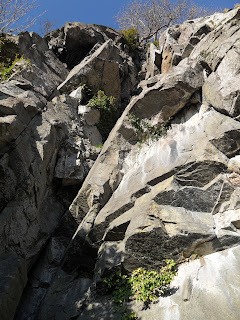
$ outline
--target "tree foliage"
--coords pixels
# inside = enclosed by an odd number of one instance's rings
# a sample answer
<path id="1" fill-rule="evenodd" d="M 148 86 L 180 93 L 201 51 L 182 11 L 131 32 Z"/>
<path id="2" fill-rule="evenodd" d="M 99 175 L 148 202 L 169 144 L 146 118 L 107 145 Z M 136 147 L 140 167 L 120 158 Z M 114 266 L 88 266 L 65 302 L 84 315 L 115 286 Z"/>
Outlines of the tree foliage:
<path id="1" fill-rule="evenodd" d="M 160 31 L 174 24 L 180 23 L 188 19 L 193 19 L 201 16 L 205 16 L 209 14 L 213 13 L 213 9 L 200 7 L 190 0 L 178 0 L 174 1 L 168 0 L 149 0 L 145 1 L 139 0 L 133 0 L 121 9 L 116 18 L 116 20 L 121 30 L 122 29 L 129 29 L 133 28 L 138 30 L 140 37 L 140 43 L 148 40 L 152 38 L 156 40 L 158 36 Z"/>
<path id="2" fill-rule="evenodd" d="M 35 24 L 37 18 L 43 14 L 41 14 L 32 18 L 30 14 L 38 8 L 37 0 L 0 0 L 0 33 L 17 33 L 25 30 Z"/>

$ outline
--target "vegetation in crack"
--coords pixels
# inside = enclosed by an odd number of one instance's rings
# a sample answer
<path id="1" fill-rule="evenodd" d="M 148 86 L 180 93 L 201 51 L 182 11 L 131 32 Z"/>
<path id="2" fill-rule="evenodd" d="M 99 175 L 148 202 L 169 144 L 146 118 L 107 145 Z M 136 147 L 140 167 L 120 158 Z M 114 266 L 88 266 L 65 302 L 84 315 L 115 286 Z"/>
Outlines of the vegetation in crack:
<path id="1" fill-rule="evenodd" d="M 87 106 L 90 107 L 98 109 L 100 112 L 100 121 L 97 125 L 97 127 L 102 136 L 104 142 L 107 138 L 117 119 L 117 108 L 115 104 L 115 98 L 112 96 L 108 96 L 101 90 L 99 90 L 96 95 L 93 96 L 88 102 Z"/>
<path id="2" fill-rule="evenodd" d="M 150 124 L 147 120 L 138 118 L 133 113 L 129 113 L 128 117 L 135 129 L 138 142 L 141 143 L 145 142 L 147 139 L 156 140 L 165 135 L 167 131 L 170 127 L 171 118 L 170 118 L 161 124 L 157 126 L 154 126 Z"/>
<path id="3" fill-rule="evenodd" d="M 10 60 L 8 63 L 0 63 L 0 79 L 1 81 L 9 79 L 13 73 L 20 71 L 27 65 L 30 65 L 31 63 L 29 59 L 25 59 L 23 56 L 19 57 L 17 55 L 13 61 Z"/>
<path id="4" fill-rule="evenodd" d="M 137 315 L 127 309 L 126 303 L 130 301 L 130 300 L 143 301 L 147 308 L 150 304 L 150 303 L 156 300 L 161 296 L 166 295 L 169 291 L 169 285 L 174 278 L 177 273 L 177 263 L 173 260 L 166 259 L 165 262 L 166 265 L 161 268 L 160 271 L 154 271 L 156 270 L 148 271 L 141 267 L 133 271 L 130 276 L 119 271 L 112 273 L 103 279 L 106 286 L 108 292 L 111 292 L 113 301 L 116 305 L 116 311 L 119 311 L 123 317 L 120 319 L 137 319 Z"/>
<path id="5" fill-rule="evenodd" d="M 139 33 L 137 29 L 135 28 L 128 28 L 130 29 L 120 30 L 120 31 L 123 35 L 125 39 L 127 44 L 129 47 L 130 51 L 132 51 L 136 50 L 139 45 Z"/>

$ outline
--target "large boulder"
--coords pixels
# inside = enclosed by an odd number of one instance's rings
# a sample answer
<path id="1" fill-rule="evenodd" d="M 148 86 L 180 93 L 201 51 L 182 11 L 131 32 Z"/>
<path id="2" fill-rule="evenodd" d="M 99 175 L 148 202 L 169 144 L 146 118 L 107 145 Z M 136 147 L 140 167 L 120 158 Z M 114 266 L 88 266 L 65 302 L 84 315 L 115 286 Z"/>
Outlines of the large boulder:
<path id="1" fill-rule="evenodd" d="M 45 36 L 48 43 L 49 48 L 53 50 L 60 60 L 61 61 L 67 64 L 68 68 L 72 69 L 76 65 L 80 63 L 88 54 L 95 44 L 100 43 L 104 43 L 106 40 L 111 39 L 117 41 L 123 37 L 121 33 L 109 27 L 102 26 L 100 25 L 80 23 L 81 22 L 67 22 L 64 27 L 51 32 Z"/>

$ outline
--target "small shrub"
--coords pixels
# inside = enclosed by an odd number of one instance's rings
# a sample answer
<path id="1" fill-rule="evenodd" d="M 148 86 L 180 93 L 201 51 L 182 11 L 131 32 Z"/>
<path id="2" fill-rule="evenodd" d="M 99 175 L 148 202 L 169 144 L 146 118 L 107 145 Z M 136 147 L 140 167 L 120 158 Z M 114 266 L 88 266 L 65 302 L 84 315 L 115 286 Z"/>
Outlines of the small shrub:
<path id="1" fill-rule="evenodd" d="M 153 43 L 158 49 L 159 47 L 159 40 L 154 40 Z"/>
<path id="2" fill-rule="evenodd" d="M 161 268 L 160 272 L 154 271 L 148 271 L 143 268 L 139 268 L 134 271 L 133 272 L 130 279 L 131 286 L 134 297 L 137 301 L 144 301 L 147 305 L 158 298 L 160 296 L 165 294 L 168 290 L 168 286 L 173 279 L 176 274 L 176 262 L 172 260 L 166 260 L 166 266 Z"/>
<path id="3" fill-rule="evenodd" d="M 114 97 L 105 95 L 104 91 L 100 90 L 99 90 L 96 95 L 93 96 L 88 102 L 87 106 L 91 107 L 96 108 L 100 111 L 100 121 L 97 125 L 98 129 L 101 134 L 104 141 L 106 140 L 117 119 L 116 110 L 115 99 Z"/>
<path id="4" fill-rule="evenodd" d="M 135 129 L 138 142 L 141 143 L 147 140 L 148 139 L 156 140 L 165 135 L 170 126 L 170 123 L 171 119 L 169 119 L 160 125 L 158 128 L 150 124 L 147 120 L 141 119 L 137 117 L 132 113 L 131 112 L 128 116 L 128 117 Z"/>
<path id="5" fill-rule="evenodd" d="M 26 64 L 30 65 L 30 60 L 23 57 L 18 58 L 17 55 L 13 62 L 10 61 L 9 63 L 0 63 L 0 75 L 1 81 L 9 79 L 14 72 L 19 71 L 22 69 L 22 66 L 18 65 L 17 64 L 22 61 L 26 62 Z"/>
<path id="6" fill-rule="evenodd" d="M 201 57 L 206 58 L 208 55 L 207 51 L 203 50 L 200 52 L 200 55 Z"/>
<path id="7" fill-rule="evenodd" d="M 173 279 L 177 272 L 176 267 L 177 263 L 175 261 L 166 259 L 166 266 L 162 267 L 159 272 L 155 271 L 148 271 L 143 268 L 139 268 L 133 271 L 131 275 L 129 276 L 120 272 L 111 273 L 109 276 L 104 279 L 104 282 L 107 287 L 108 291 L 112 294 L 112 298 L 114 302 L 117 306 L 117 310 L 122 314 L 122 319 L 137 319 L 137 315 L 135 313 L 129 312 L 124 304 L 130 300 L 143 301 L 147 307 L 154 300 L 158 299 L 158 297 L 167 293 L 169 289 L 169 284 Z"/>
<path id="8" fill-rule="evenodd" d="M 107 277 L 104 279 L 104 283 L 106 284 L 108 289 L 112 292 L 113 301 L 117 304 L 121 304 L 128 301 L 130 296 L 132 295 L 131 288 L 131 284 L 130 284 L 128 276 L 123 274 L 119 271 L 118 272 L 112 273 Z"/>
<path id="9" fill-rule="evenodd" d="M 129 47 L 131 51 L 133 51 L 138 47 L 139 41 L 139 34 L 138 30 L 134 28 L 129 28 L 131 29 L 122 30 L 120 31 L 124 36 Z"/>

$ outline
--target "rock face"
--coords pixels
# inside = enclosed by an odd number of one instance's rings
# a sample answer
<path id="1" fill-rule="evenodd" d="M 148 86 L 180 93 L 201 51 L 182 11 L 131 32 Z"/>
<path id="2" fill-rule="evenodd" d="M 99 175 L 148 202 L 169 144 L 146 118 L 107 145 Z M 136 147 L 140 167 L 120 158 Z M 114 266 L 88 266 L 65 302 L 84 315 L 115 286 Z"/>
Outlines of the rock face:
<path id="1" fill-rule="evenodd" d="M 103 43 L 111 49 L 109 43 L 119 36 L 117 32 L 106 27 L 89 26 L 72 28 L 69 23 L 66 46 L 68 50 L 75 46 L 80 31 L 81 40 L 80 47 L 84 41 L 87 47 L 77 54 L 77 50 L 70 55 L 60 55 L 62 62 L 57 58 L 52 49 L 53 35 L 49 43 L 34 33 L 27 32 L 5 39 L 8 49 L 1 53 L 2 62 L 6 62 L 4 54 L 9 54 L 12 61 L 17 53 L 22 58 L 15 64 L 9 79 L 0 82 L 0 94 L 1 98 L 0 109 L 0 217 L 1 260 L 3 264 L 1 271 L 1 280 L 3 284 L 1 288 L 1 309 L 3 314 L 2 319 L 11 319 L 19 302 L 29 273 L 47 242 L 51 243 L 49 251 L 49 260 L 53 265 L 49 272 L 53 275 L 54 266 L 61 261 L 62 255 L 77 227 L 76 222 L 68 219 L 64 215 L 88 173 L 99 153 L 103 142 L 102 137 L 97 127 L 101 119 L 100 111 L 86 106 L 87 101 L 81 97 L 82 83 L 80 77 L 75 80 L 74 85 L 63 92 L 59 91 L 70 77 L 66 65 L 71 66 L 71 58 L 77 63 L 88 55 L 88 59 L 94 60 L 95 51 L 89 52 L 91 48 L 87 41 L 93 40 L 92 45 Z M 119 110 L 123 109 L 122 103 L 125 98 L 125 104 L 137 81 L 137 69 L 129 55 L 111 42 L 115 56 L 108 57 L 108 52 L 101 54 L 101 62 L 105 65 L 103 82 L 99 81 L 94 88 L 98 90 L 105 90 L 107 95 L 114 95 L 117 100 Z M 46 287 L 47 279 L 42 279 L 38 284 L 40 288 L 37 293 L 38 298 L 46 293 Z M 63 226 L 68 223 L 64 237 L 59 239 L 57 226 Z M 84 284 L 87 289 L 92 279 L 78 282 L 80 287 Z M 113 90 L 108 89 L 113 81 L 112 75 L 117 84 Z M 77 69 L 82 75 L 86 70 L 81 64 Z M 124 79 L 129 66 L 131 79 Z M 112 74 L 110 69 L 111 62 L 117 71 Z M 9 270 L 6 263 L 16 266 Z M 55 240 L 49 240 L 52 234 L 56 236 Z M 54 42 L 60 47 L 57 37 Z M 65 47 L 62 43 L 62 52 Z M 103 77 L 100 71 L 99 78 Z"/>
<path id="2" fill-rule="evenodd" d="M 127 305 L 142 319 L 199 319 L 239 319 L 238 293 L 239 289 L 240 206 L 240 175 L 239 68 L 240 10 L 235 9 L 225 13 L 217 13 L 212 16 L 189 21 L 166 30 L 161 36 L 158 49 L 151 44 L 138 78 L 137 71 L 142 62 L 133 60 L 120 33 L 107 27 L 77 23 L 70 23 L 48 35 L 46 41 L 35 34 L 25 33 L 14 38 L 15 48 L 25 58 L 12 76 L 0 84 L 1 101 L 0 106 L 0 163 L 1 181 L 0 188 L 1 290 L 0 294 L 1 318 L 21 320 L 69 319 L 120 319 L 121 315 L 113 312 L 113 302 L 99 293 L 104 275 L 109 271 L 119 269 L 129 273 L 139 267 L 158 270 L 166 258 L 183 262 L 171 287 L 171 294 L 143 311 L 135 301 Z M 101 149 L 102 137 L 98 130 L 102 112 L 87 105 L 84 89 L 86 85 L 95 93 L 100 90 L 115 97 L 119 111 L 124 110 Z M 134 92 L 138 92 L 131 100 L 125 109 L 126 102 Z"/>

